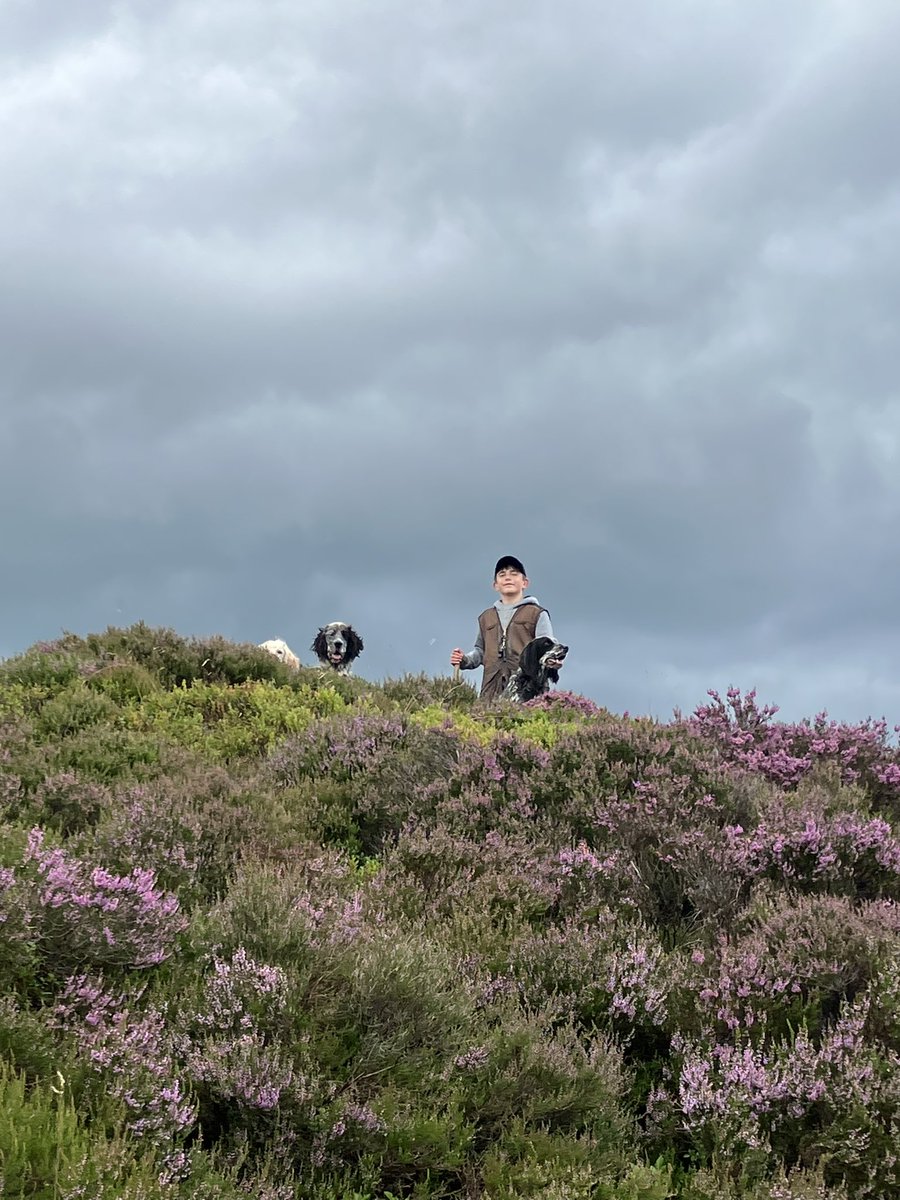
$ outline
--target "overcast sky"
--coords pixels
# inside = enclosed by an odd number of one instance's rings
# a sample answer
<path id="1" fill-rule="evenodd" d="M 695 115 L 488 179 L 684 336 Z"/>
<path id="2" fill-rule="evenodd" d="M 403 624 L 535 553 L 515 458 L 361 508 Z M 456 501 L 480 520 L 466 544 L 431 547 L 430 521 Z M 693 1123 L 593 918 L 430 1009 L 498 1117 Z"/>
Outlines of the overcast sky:
<path id="1" fill-rule="evenodd" d="M 318 625 L 348 619 L 366 639 L 358 674 L 444 673 L 453 646 L 471 647 L 499 554 L 517 554 L 570 653 L 561 682 L 616 710 L 668 718 L 732 684 L 781 706 L 782 717 L 900 718 L 900 134 L 900 8 L 894 0 L 630 0 L 627 4 L 580 0 L 122 0 L 0 1 L 0 657 L 68 630 L 83 634 L 141 620 L 189 635 L 286 639 L 305 663 Z"/>

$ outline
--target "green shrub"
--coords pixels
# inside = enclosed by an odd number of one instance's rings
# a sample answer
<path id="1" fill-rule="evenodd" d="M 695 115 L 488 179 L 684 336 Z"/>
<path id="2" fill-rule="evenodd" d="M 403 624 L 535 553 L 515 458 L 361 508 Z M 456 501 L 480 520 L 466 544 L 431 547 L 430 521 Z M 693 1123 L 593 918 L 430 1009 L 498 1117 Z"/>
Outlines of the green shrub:
<path id="1" fill-rule="evenodd" d="M 76 1111 L 65 1077 L 58 1071 L 55 1078 L 29 1087 L 23 1074 L 0 1062 L 0 1176 L 4 1200 L 64 1200 L 68 1197 L 89 1196 L 94 1200 L 159 1200 L 165 1195 L 153 1163 L 139 1164 L 128 1142 L 114 1131 L 86 1125 Z"/>
<path id="2" fill-rule="evenodd" d="M 282 687 L 267 681 L 253 681 L 236 686 L 198 681 L 189 686 L 182 684 L 169 691 L 151 695 L 127 707 L 127 720 L 135 729 L 155 732 L 183 746 L 200 751 L 211 760 L 224 761 L 264 753 L 287 735 L 304 730 L 314 719 L 340 712 L 345 708 L 345 702 L 331 686 L 314 689 L 306 685 L 295 689 Z"/>
<path id="3" fill-rule="evenodd" d="M 154 673 L 142 665 L 131 662 L 114 661 L 97 669 L 85 678 L 86 687 L 109 697 L 121 706 L 135 700 L 139 701 L 149 695 L 162 690 L 162 683 Z"/>
<path id="4" fill-rule="evenodd" d="M 848 1200 L 848 1192 L 844 1186 L 838 1184 L 828 1185 L 824 1180 L 821 1168 L 810 1171 L 801 1169 L 786 1172 L 782 1169 L 764 1180 L 746 1180 L 739 1171 L 718 1166 L 711 1169 L 701 1169 L 687 1177 L 679 1193 L 683 1200 Z"/>
<path id="5" fill-rule="evenodd" d="M 382 686 L 382 694 L 406 712 L 437 704 L 445 709 L 470 709 L 477 700 L 477 691 L 470 683 L 443 676 L 431 677 L 423 673 L 416 674 L 408 673 L 401 677 L 384 679 Z"/>
<path id="6" fill-rule="evenodd" d="M 118 706 L 111 697 L 98 693 L 87 687 L 83 681 L 79 681 L 45 703 L 34 723 L 35 734 L 40 740 L 63 739 L 96 725 L 114 722 L 119 714 Z"/>
<path id="7" fill-rule="evenodd" d="M 323 1003 L 320 1019 L 328 1029 L 346 1031 L 348 1051 L 352 1051 L 353 1075 L 380 1077 L 383 1071 L 390 1081 L 416 1087 L 433 1072 L 439 1075 L 452 1055 L 464 1044 L 474 1015 L 474 1001 L 463 985 L 451 954 L 418 932 L 410 933 L 388 928 L 379 936 L 354 936 L 345 916 L 335 929 L 347 928 L 346 934 L 324 950 L 331 997 Z"/>
<path id="8" fill-rule="evenodd" d="M 35 1010 L 22 1004 L 13 994 L 0 996 L 0 1060 L 8 1064 L 17 1071 L 24 1073 L 29 1080 L 44 1079 L 50 1077 L 58 1066 L 65 1067 L 56 1036 L 51 1029 L 44 1010 Z"/>
<path id="9" fill-rule="evenodd" d="M 73 771 L 86 778 L 108 783 L 119 781 L 136 781 L 153 777 L 161 765 L 166 749 L 165 740 L 156 734 L 99 725 L 76 734 L 58 744 L 48 766 L 54 771 Z"/>
<path id="10" fill-rule="evenodd" d="M 625 1086 L 621 1053 L 608 1038 L 585 1038 L 569 1023 L 560 1024 L 551 1008 L 544 1012 L 527 1013 L 508 1007 L 502 1014 L 502 1020 L 483 1031 L 478 1044 L 457 1058 L 454 1078 L 466 1099 L 466 1112 L 484 1138 L 498 1138 L 520 1121 L 526 1130 L 540 1129 L 561 1134 L 588 1134 L 595 1138 L 600 1151 L 617 1152 L 625 1141 L 629 1125 L 621 1104 Z"/>
<path id="11" fill-rule="evenodd" d="M 216 947 L 219 953 L 230 954 L 242 947 L 256 960 L 281 965 L 297 973 L 309 967 L 319 912 L 338 911 L 342 897 L 351 895 L 353 875 L 350 865 L 335 854 L 318 854 L 310 847 L 304 856 L 299 847 L 295 860 L 283 867 L 274 864 L 249 862 L 242 865 L 224 896 L 207 914 L 196 919 L 193 928 L 194 943 L 201 949 Z"/>
<path id="12" fill-rule="evenodd" d="M 98 820 L 107 800 L 107 790 L 95 781 L 82 779 L 74 772 L 68 771 L 46 776 L 29 793 L 20 788 L 9 805 L 8 812 L 9 818 L 28 826 L 38 825 L 51 829 L 65 836 L 91 828 Z"/>
<path id="13" fill-rule="evenodd" d="M 81 675 L 81 666 L 83 659 L 76 654 L 60 649 L 60 643 L 40 643 L 22 654 L 0 664 L 0 690 L 16 684 L 52 695 L 78 681 Z"/>
<path id="14" fill-rule="evenodd" d="M 600 1187 L 602 1182 L 610 1179 L 615 1170 L 608 1157 L 600 1152 L 596 1143 L 591 1137 L 562 1135 L 526 1127 L 523 1123 L 514 1122 L 502 1139 L 489 1147 L 485 1154 L 482 1170 L 485 1200 L 517 1200 L 521 1197 L 554 1198 L 558 1200 L 589 1200 L 601 1194 Z M 647 1200 L 656 1200 L 648 1195 Z"/>

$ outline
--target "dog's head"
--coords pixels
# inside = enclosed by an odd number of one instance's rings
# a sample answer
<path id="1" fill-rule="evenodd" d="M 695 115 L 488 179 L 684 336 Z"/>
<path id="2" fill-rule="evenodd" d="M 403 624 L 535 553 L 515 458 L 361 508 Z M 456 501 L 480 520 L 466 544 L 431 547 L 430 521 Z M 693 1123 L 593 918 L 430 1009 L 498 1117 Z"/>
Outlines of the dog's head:
<path id="1" fill-rule="evenodd" d="M 294 668 L 299 668 L 300 664 L 299 659 L 290 648 L 287 643 L 280 639 L 271 639 L 259 644 L 259 648 L 263 649 L 284 663 Z"/>
<path id="2" fill-rule="evenodd" d="M 335 621 L 320 628 L 311 648 L 323 664 L 329 665 L 336 669 L 349 666 L 364 649 L 363 640 L 349 624 Z"/>
<path id="3" fill-rule="evenodd" d="M 556 672 L 566 658 L 568 647 L 548 637 L 538 637 L 526 644 L 520 657 L 519 668 L 528 679 L 551 678 L 555 683 L 558 678 Z"/>

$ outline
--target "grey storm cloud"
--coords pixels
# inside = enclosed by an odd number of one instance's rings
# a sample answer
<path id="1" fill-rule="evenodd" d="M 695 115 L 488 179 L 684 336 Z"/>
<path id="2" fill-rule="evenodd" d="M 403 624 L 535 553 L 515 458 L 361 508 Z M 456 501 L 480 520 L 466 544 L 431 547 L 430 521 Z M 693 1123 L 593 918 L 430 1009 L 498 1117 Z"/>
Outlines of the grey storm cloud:
<path id="1" fill-rule="evenodd" d="M 0 655 L 71 628 L 80 633 L 135 620 L 254 641 L 282 635 L 303 655 L 319 623 L 351 619 L 366 639 L 363 675 L 446 671 L 450 647 L 470 644 L 498 553 L 518 553 L 571 650 L 563 682 L 614 708 L 667 715 L 702 703 L 707 687 L 754 686 L 787 715 L 899 716 L 900 578 L 891 542 L 899 515 L 900 147 L 892 129 L 900 97 L 900 11 L 882 2 L 628 4 L 329 3 L 69 2 L 52 18 L 16 0 L 0 7 L 0 506 Z"/>

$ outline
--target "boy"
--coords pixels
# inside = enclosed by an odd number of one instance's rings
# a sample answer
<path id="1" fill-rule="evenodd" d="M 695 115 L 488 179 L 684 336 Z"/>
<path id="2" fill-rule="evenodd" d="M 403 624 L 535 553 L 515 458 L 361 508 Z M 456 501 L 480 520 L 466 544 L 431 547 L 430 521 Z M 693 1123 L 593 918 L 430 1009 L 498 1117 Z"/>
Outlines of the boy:
<path id="1" fill-rule="evenodd" d="M 507 555 L 500 558 L 495 567 L 493 588 L 499 593 L 499 599 L 478 618 L 479 630 L 473 650 L 466 654 L 458 647 L 450 655 L 450 665 L 467 671 L 485 665 L 480 696 L 482 700 L 491 701 L 502 697 L 511 676 L 517 669 L 522 651 L 527 643 L 537 636 L 554 637 L 549 615 L 536 598 L 525 593 L 529 582 L 522 562 L 514 556 Z"/>

